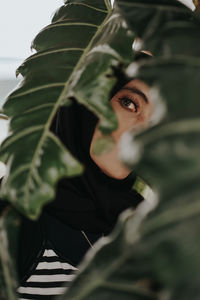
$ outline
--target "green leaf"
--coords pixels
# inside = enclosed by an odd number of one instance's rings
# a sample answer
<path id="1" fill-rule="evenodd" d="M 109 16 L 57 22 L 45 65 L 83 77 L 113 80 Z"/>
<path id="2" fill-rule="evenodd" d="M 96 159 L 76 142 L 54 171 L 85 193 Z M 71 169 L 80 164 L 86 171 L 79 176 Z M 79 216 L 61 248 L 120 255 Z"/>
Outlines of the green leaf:
<path id="1" fill-rule="evenodd" d="M 124 152 L 123 161 L 132 169 L 149 183 L 156 192 L 153 198 L 151 194 L 135 211 L 129 210 L 123 213 L 115 229 L 109 237 L 100 240 L 94 245 L 95 249 L 90 251 L 80 266 L 80 271 L 66 294 L 62 299 L 84 300 L 97 299 L 180 299 L 184 300 L 193 299 L 197 300 L 200 294 L 199 275 L 200 258 L 199 254 L 200 244 L 199 233 L 200 217 L 199 190 L 200 170 L 200 122 L 199 115 L 200 111 L 199 96 L 199 62 L 200 50 L 198 42 L 198 34 L 200 30 L 200 25 L 198 20 L 190 11 L 177 1 L 157 1 L 143 0 L 139 1 L 115 0 L 131 28 L 143 39 L 147 50 L 154 50 L 155 58 L 142 63 L 138 72 L 131 70 L 132 64 L 127 67 L 126 72 L 130 77 L 135 76 L 143 80 L 152 87 L 152 97 L 158 97 L 154 102 L 157 108 L 162 102 L 166 110 L 165 114 L 154 127 L 136 136 L 135 131 L 131 133 L 127 143 L 124 148 L 130 149 L 130 153 Z"/>
<path id="2" fill-rule="evenodd" d="M 140 205 L 136 211 L 128 210 L 122 214 L 118 223 L 115 229 L 109 237 L 99 240 L 94 246 L 94 250 L 91 249 L 80 266 L 80 272 L 73 282 L 70 288 L 62 299 L 84 300 L 97 299 L 109 299 L 114 296 L 117 299 L 161 299 L 165 296 L 174 300 L 180 298 L 186 300 L 191 298 L 198 299 L 200 290 L 199 287 L 199 268 L 200 262 L 199 253 L 200 241 L 198 235 L 200 208 L 199 200 L 200 192 L 198 188 L 199 191 L 191 193 L 191 189 L 187 194 L 176 195 L 161 202 L 164 203 L 164 209 L 160 211 L 160 203 L 155 210 L 151 211 L 156 200 L 146 198 L 147 201 Z"/>
<path id="3" fill-rule="evenodd" d="M 20 219 L 18 214 L 9 205 L 4 211 L 0 217 L 0 263 L 1 267 L 0 276 L 0 288 L 1 292 L 0 295 L 2 300 L 6 299 L 13 300 L 17 299 L 16 293 L 17 283 L 18 277 L 16 268 L 17 268 L 16 262 L 17 254 L 17 246 L 18 232 L 20 223 Z"/>
<path id="4" fill-rule="evenodd" d="M 113 297 L 116 299 L 134 299 L 151 300 L 156 299 L 157 295 L 148 288 L 148 277 L 145 276 L 141 279 L 147 279 L 147 283 L 134 280 L 136 277 L 138 278 L 144 270 L 146 263 L 145 257 L 142 265 L 138 269 L 139 262 L 134 261 L 134 256 L 137 252 L 132 245 L 131 236 L 136 242 L 138 238 L 136 230 L 143 219 L 144 215 L 138 212 L 137 220 L 132 221 L 135 213 L 133 210 L 129 209 L 122 214 L 115 229 L 109 237 L 102 238 L 94 246 L 95 248 L 89 251 L 84 261 L 80 266 L 81 270 L 73 282 L 70 288 L 66 294 L 62 299 L 84 300 L 95 299 L 109 299 Z"/>
<path id="5" fill-rule="evenodd" d="M 38 52 L 27 59 L 18 69 L 17 73 L 21 73 L 24 78 L 20 85 L 8 98 L 3 108 L 3 112 L 11 119 L 10 128 L 10 136 L 6 139 L 2 145 L 0 155 L 2 160 L 8 164 L 8 171 L 7 176 L 3 179 L 1 192 L 2 198 L 7 199 L 23 213 L 33 219 L 37 218 L 40 213 L 42 206 L 47 202 L 52 200 L 55 194 L 55 185 L 59 178 L 66 176 L 74 176 L 83 172 L 83 165 L 73 157 L 56 136 L 50 132 L 50 126 L 57 110 L 60 106 L 69 102 L 68 95 L 70 90 L 69 86 L 74 74 L 76 74 L 92 47 L 94 40 L 101 30 L 103 25 L 107 20 L 111 12 L 111 6 L 109 1 L 69 1 L 56 12 L 51 24 L 43 29 L 37 36 L 33 42 L 32 47 Z"/>
<path id="6" fill-rule="evenodd" d="M 195 184 L 199 181 L 200 167 L 200 160 L 199 156 L 200 144 L 200 122 L 199 118 L 171 122 L 160 125 L 131 140 L 132 145 L 128 145 L 128 147 L 133 147 L 133 145 L 138 143 L 143 150 L 142 153 L 142 159 L 137 165 L 129 163 L 129 167 L 134 167 L 135 171 L 154 187 L 163 199 L 169 203 L 170 200 L 175 194 L 180 195 L 185 193 L 190 190 L 192 191 L 199 190 L 199 186 Z M 131 154 L 130 156 L 130 162 L 131 160 Z M 128 164 L 127 159 L 126 162 Z"/>
<path id="7" fill-rule="evenodd" d="M 168 44 L 168 40 L 165 40 L 164 36 L 162 35 L 168 27 L 172 25 L 175 20 L 178 25 L 184 21 L 189 21 L 193 15 L 191 11 L 180 2 L 177 0 L 148 0 L 150 1 L 144 0 L 116 0 L 115 2 L 120 9 L 122 14 L 132 29 L 142 40 L 146 44 L 144 45 L 149 47 L 151 45 L 153 46 L 147 49 L 151 51 L 156 55 L 158 55 L 158 51 L 160 53 L 166 52 L 171 50 Z M 183 47 L 181 51 L 184 51 Z M 178 43 L 175 45 L 178 46 Z"/>
<path id="8" fill-rule="evenodd" d="M 111 235 L 100 240 L 88 254 L 80 266 L 80 271 L 63 299 L 83 300 L 96 299 L 143 299 L 198 300 L 200 295 L 199 274 L 200 259 L 199 252 L 200 245 L 199 232 L 200 198 L 199 179 L 200 170 L 199 71 L 199 60 L 200 50 L 198 42 L 198 34 L 200 30 L 199 19 L 180 3 L 174 0 L 116 0 L 117 5 L 112 13 L 108 2 L 97 0 L 72 0 L 56 12 L 52 23 L 36 37 L 33 46 L 39 52 L 27 60 L 18 70 L 24 75 L 24 80 L 18 90 L 11 95 L 5 105 L 5 114 L 12 118 L 11 129 L 14 133 L 3 143 L 1 155 L 8 164 L 10 175 L 4 179 L 3 194 L 8 195 L 13 203 L 32 217 L 39 213 L 40 207 L 53 196 L 56 180 L 62 176 L 76 174 L 79 165 L 69 157 L 60 141 L 48 130 L 58 107 L 69 102 L 68 98 L 72 96 L 85 105 L 101 118 L 101 131 L 107 134 L 116 128 L 117 123 L 108 101 L 111 90 L 117 80 L 115 71 L 119 70 L 131 76 L 136 76 L 152 86 L 152 99 L 157 107 L 165 106 L 165 115 L 162 114 L 154 127 L 136 136 L 134 132 L 130 135 L 129 143 L 123 147 L 131 150 L 123 156 L 126 164 L 148 182 L 155 190 L 156 194 L 149 193 L 144 202 L 135 210 L 128 210 L 121 215 L 118 223 Z M 142 64 L 137 74 L 132 69 L 133 55 L 131 45 L 134 36 L 132 30 L 141 37 L 146 49 L 152 51 L 156 58 Z M 121 15 L 122 13 L 132 31 L 126 25 Z M 71 169 L 69 165 L 71 161 L 76 167 Z M 39 119 L 36 112 L 38 108 L 41 113 Z M 136 156 L 141 158 L 136 164 Z"/>

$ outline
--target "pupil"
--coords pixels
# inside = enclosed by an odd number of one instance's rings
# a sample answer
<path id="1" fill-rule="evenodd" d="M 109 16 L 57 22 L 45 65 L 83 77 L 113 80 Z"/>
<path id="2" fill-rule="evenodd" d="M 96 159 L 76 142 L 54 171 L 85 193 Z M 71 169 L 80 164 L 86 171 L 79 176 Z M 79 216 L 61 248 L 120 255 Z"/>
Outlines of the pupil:
<path id="1" fill-rule="evenodd" d="M 124 99 L 124 102 L 126 106 L 129 106 L 131 102 L 129 99 Z"/>

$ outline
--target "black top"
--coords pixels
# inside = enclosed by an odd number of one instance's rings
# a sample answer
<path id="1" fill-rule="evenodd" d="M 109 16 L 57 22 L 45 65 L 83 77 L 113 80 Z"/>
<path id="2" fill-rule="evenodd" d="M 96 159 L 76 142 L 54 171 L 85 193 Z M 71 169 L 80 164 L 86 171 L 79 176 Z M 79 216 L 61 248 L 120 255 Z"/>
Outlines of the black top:
<path id="1" fill-rule="evenodd" d="M 36 258 L 39 256 L 44 249 L 46 243 L 51 244 L 53 250 L 55 250 L 58 255 L 71 265 L 76 266 L 78 265 L 87 251 L 91 247 L 87 241 L 84 237 L 80 230 L 74 229 L 61 222 L 56 218 L 50 215 L 44 211 L 38 221 L 32 221 L 25 217 L 22 217 L 22 223 L 20 229 L 19 241 L 18 250 L 18 256 L 17 260 L 18 264 L 18 269 L 20 282 L 29 274 L 34 267 Z M 89 239 L 92 244 L 96 242 L 103 234 L 96 234 L 85 232 Z"/>
<path id="2" fill-rule="evenodd" d="M 61 107 L 57 113 L 51 128 L 54 134 L 58 136 L 61 141 L 67 148 L 75 158 L 79 160 L 85 167 L 84 172 L 80 175 L 72 177 L 66 177 L 60 180 L 57 185 L 55 198 L 45 208 L 50 214 L 71 227 L 78 230 L 82 230 L 98 234 L 102 232 L 106 234 L 112 231 L 118 217 L 121 212 L 130 207 L 135 208 L 143 199 L 132 187 L 136 178 L 134 171 L 130 172 L 126 178 L 119 179 L 106 175 L 95 163 L 90 156 L 90 147 L 92 138 L 99 118 L 83 105 L 73 100 L 72 105 L 65 107 Z"/>

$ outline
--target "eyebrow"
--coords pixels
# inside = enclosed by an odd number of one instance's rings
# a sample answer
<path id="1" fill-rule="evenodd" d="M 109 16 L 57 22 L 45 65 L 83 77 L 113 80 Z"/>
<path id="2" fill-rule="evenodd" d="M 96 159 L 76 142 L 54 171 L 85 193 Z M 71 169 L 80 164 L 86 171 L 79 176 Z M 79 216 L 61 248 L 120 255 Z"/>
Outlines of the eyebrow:
<path id="1" fill-rule="evenodd" d="M 127 90 L 137 94 L 142 97 L 145 102 L 148 103 L 149 103 L 147 96 L 140 90 L 134 87 L 124 87 L 120 89 L 123 90 Z"/>

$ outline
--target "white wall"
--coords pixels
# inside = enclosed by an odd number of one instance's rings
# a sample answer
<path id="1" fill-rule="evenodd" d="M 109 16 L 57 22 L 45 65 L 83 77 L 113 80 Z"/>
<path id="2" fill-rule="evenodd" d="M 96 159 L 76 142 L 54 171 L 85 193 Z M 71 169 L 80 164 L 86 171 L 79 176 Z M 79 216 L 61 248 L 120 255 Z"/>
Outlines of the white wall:
<path id="1" fill-rule="evenodd" d="M 30 48 L 31 42 L 38 32 L 45 26 L 49 24 L 54 11 L 63 4 L 63 0 L 36 0 L 32 1 L 28 0 L 14 0 L 12 1 L 1 1 L 0 8 L 0 27 L 2 32 L 0 32 L 0 57 L 4 57 L 25 58 L 31 54 Z"/>
<path id="2" fill-rule="evenodd" d="M 63 0 L 36 0 L 32 1 L 28 0 L 15 0 L 11 1 L 1 1 L 0 6 L 0 109 L 7 95 L 15 88 L 19 81 L 15 76 L 15 71 L 19 65 L 23 62 L 23 60 L 32 54 L 30 47 L 32 41 L 36 35 L 42 28 L 50 23 L 54 11 L 63 4 Z M 7 134 L 7 122 L 0 119 L 0 144 Z"/>

